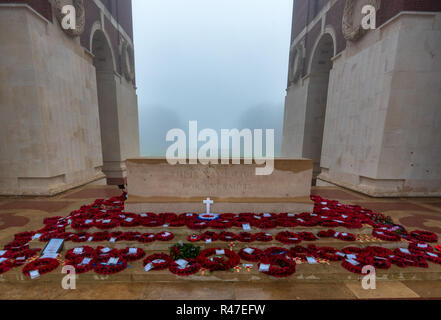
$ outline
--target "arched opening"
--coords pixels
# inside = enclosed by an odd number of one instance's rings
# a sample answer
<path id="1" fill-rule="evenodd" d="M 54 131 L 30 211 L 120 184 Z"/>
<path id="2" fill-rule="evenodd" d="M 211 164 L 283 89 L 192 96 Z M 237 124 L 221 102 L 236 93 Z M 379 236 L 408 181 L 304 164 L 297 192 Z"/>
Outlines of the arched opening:
<path id="1" fill-rule="evenodd" d="M 322 150 L 327 100 L 328 93 L 329 77 L 333 64 L 332 59 L 334 55 L 334 41 L 331 35 L 327 33 L 322 35 L 314 50 L 310 64 L 308 94 L 306 110 L 305 127 L 303 149 L 303 156 L 312 159 L 314 163 L 313 174 L 314 181 L 320 173 L 320 166 Z"/>
<path id="2" fill-rule="evenodd" d="M 101 138 L 103 161 L 103 171 L 107 178 L 107 182 L 111 184 L 115 177 L 115 172 L 121 171 L 119 168 L 121 160 L 120 144 L 118 122 L 117 98 L 116 93 L 116 86 L 114 70 L 114 62 L 110 45 L 105 35 L 100 29 L 94 32 L 92 40 L 92 52 L 94 55 L 94 65 L 96 69 L 97 90 L 98 98 Z"/>

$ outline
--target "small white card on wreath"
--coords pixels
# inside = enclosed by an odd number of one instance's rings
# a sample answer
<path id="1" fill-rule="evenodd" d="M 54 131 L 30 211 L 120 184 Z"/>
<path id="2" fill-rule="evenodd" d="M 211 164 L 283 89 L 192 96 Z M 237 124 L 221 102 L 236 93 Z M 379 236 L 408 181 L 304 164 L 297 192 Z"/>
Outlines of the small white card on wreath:
<path id="1" fill-rule="evenodd" d="M 32 270 L 32 272 L 31 270 L 29 274 L 31 278 L 31 279 L 35 279 L 40 277 L 39 271 L 37 270 Z"/>
<path id="2" fill-rule="evenodd" d="M 246 248 L 245 247 L 244 252 L 248 254 L 253 254 L 255 250 L 251 248 Z"/>
<path id="3" fill-rule="evenodd" d="M 224 255 L 225 254 L 225 250 L 221 249 L 220 250 L 216 250 L 216 255 Z"/>
<path id="4" fill-rule="evenodd" d="M 251 228 L 250 224 L 246 223 L 248 224 L 243 224 L 242 226 L 244 231 L 250 231 L 251 229 Z"/>
<path id="5" fill-rule="evenodd" d="M 268 264 L 260 264 L 259 269 L 260 272 L 265 272 L 269 271 L 270 267 L 270 265 Z"/>
<path id="6" fill-rule="evenodd" d="M 175 262 L 179 267 L 184 268 L 188 265 L 188 261 L 187 261 L 183 259 L 178 259 L 180 260 L 176 260 Z"/>
<path id="7" fill-rule="evenodd" d="M 129 248 L 129 254 L 133 255 L 131 254 L 137 254 L 138 249 L 136 248 Z"/>
<path id="8" fill-rule="evenodd" d="M 311 264 L 316 264 L 318 263 L 316 259 L 313 257 L 308 257 L 306 258 L 308 263 Z"/>
<path id="9" fill-rule="evenodd" d="M 83 252 L 83 248 L 81 247 L 79 248 L 74 248 L 73 253 L 77 255 L 82 254 Z"/>
<path id="10" fill-rule="evenodd" d="M 153 264 L 152 263 L 148 263 L 144 268 L 145 271 L 147 272 L 153 269 Z"/>

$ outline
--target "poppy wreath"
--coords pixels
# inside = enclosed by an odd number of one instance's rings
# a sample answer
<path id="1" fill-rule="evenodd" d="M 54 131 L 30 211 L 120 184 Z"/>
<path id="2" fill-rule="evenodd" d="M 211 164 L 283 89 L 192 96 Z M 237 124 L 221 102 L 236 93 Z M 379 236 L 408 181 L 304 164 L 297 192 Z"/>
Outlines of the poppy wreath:
<path id="1" fill-rule="evenodd" d="M 394 254 L 392 250 L 385 248 L 377 246 L 370 246 L 366 248 L 363 251 L 369 253 L 370 255 L 375 256 L 387 258 Z"/>
<path id="2" fill-rule="evenodd" d="M 116 258 L 118 259 L 118 263 L 114 264 L 109 264 L 105 262 L 99 262 L 95 264 L 94 270 L 96 273 L 106 275 L 118 273 L 126 269 L 127 267 L 127 261 L 122 257 L 117 254 L 118 255 L 113 255 L 108 259 L 112 258 Z"/>
<path id="3" fill-rule="evenodd" d="M 340 223 L 335 221 L 329 220 L 325 220 L 320 222 L 320 225 L 324 227 L 332 228 L 340 226 Z"/>
<path id="4" fill-rule="evenodd" d="M 361 222 L 359 221 L 345 221 L 343 224 L 343 226 L 349 229 L 361 229 L 363 226 Z"/>
<path id="5" fill-rule="evenodd" d="M 230 220 L 213 220 L 208 223 L 209 227 L 215 229 L 227 229 L 232 227 L 233 226 L 233 222 Z"/>
<path id="6" fill-rule="evenodd" d="M 264 252 L 265 257 L 271 258 L 275 256 L 284 255 L 288 253 L 288 249 L 281 247 L 272 247 L 265 249 Z"/>
<path id="7" fill-rule="evenodd" d="M 100 246 L 96 249 L 95 256 L 93 257 L 95 257 L 98 263 L 105 262 L 109 260 L 111 257 L 118 258 L 120 257 L 120 253 L 119 250 L 115 249 L 112 249 L 106 252 L 106 251 L 103 250 L 107 248 L 105 248 Z"/>
<path id="8" fill-rule="evenodd" d="M 15 259 L 14 262 L 14 266 L 20 266 L 24 264 L 25 264 L 28 259 L 36 256 L 37 254 L 41 249 L 26 249 L 26 250 L 15 252 L 11 254 L 9 258 Z"/>
<path id="9" fill-rule="evenodd" d="M 423 268 L 428 268 L 428 265 L 425 259 L 423 258 L 412 259 L 408 259 L 404 258 L 404 262 L 406 265 L 407 266 Z"/>
<path id="10" fill-rule="evenodd" d="M 76 273 L 79 274 L 85 273 L 88 272 L 94 268 L 94 264 L 97 262 L 92 258 L 90 258 L 90 260 L 87 264 L 83 264 L 84 259 L 90 257 L 82 257 L 78 256 L 72 260 L 68 260 L 66 263 L 66 265 L 70 265 L 74 267 Z"/>
<path id="11" fill-rule="evenodd" d="M 141 237 L 142 234 L 139 232 L 126 232 L 122 234 L 119 239 L 121 240 L 130 241 L 138 241 L 139 237 Z"/>
<path id="12" fill-rule="evenodd" d="M 317 238 L 313 233 L 309 232 L 301 232 L 298 234 L 301 239 L 307 241 L 313 241 L 317 240 Z"/>
<path id="13" fill-rule="evenodd" d="M 155 234 L 151 233 L 145 233 L 141 235 L 141 236 L 137 238 L 137 242 L 138 241 L 142 243 L 150 243 L 155 241 L 156 239 Z"/>
<path id="14" fill-rule="evenodd" d="M 438 240 L 438 236 L 434 233 L 427 231 L 417 230 L 410 232 L 410 237 L 415 240 L 420 241 L 432 243 L 436 243 Z"/>
<path id="15" fill-rule="evenodd" d="M 6 273 L 7 272 L 14 267 L 14 264 L 9 260 L 7 260 L 0 263 L 0 274 Z"/>
<path id="16" fill-rule="evenodd" d="M 107 232 L 98 232 L 91 234 L 92 240 L 92 241 L 96 242 L 100 242 L 107 241 L 110 239 L 110 234 Z"/>
<path id="17" fill-rule="evenodd" d="M 343 260 L 341 266 L 345 269 L 353 273 L 359 274 L 363 274 L 362 271 L 362 270 L 365 265 L 359 262 L 355 261 L 357 263 L 355 264 L 354 264 L 347 260 Z"/>
<path id="18" fill-rule="evenodd" d="M 159 216 L 165 223 L 170 223 L 172 221 L 177 219 L 178 217 L 176 213 L 160 213 Z"/>
<path id="19" fill-rule="evenodd" d="M 277 218 L 276 220 L 277 226 L 284 227 L 292 228 L 298 226 L 299 224 L 300 223 L 296 220 L 291 218 L 282 217 L 284 218 Z"/>
<path id="20" fill-rule="evenodd" d="M 218 237 L 218 236 L 215 232 L 207 231 L 200 236 L 200 240 L 202 241 L 213 240 L 211 241 L 216 241 Z"/>
<path id="21" fill-rule="evenodd" d="M 273 238 L 271 234 L 262 232 L 260 233 L 256 233 L 254 236 L 256 241 L 265 242 L 269 242 L 273 240 Z"/>
<path id="22" fill-rule="evenodd" d="M 260 261 L 264 256 L 264 251 L 257 248 L 243 248 L 239 251 L 238 255 L 239 255 L 241 259 L 246 260 L 244 261 L 256 262 Z M 248 253 L 244 250 L 249 249 L 253 250 L 253 252 L 252 253 Z"/>
<path id="23" fill-rule="evenodd" d="M 119 224 L 123 227 L 135 227 L 140 225 L 140 222 L 138 217 L 136 216 L 128 216 L 127 218 L 120 221 Z"/>
<path id="24" fill-rule="evenodd" d="M 182 227 L 186 225 L 186 219 L 178 217 L 178 218 L 174 220 L 169 222 L 169 226 L 172 227 Z"/>
<path id="25" fill-rule="evenodd" d="M 72 221 L 71 226 L 73 229 L 78 230 L 82 230 L 91 228 L 95 226 L 95 222 L 93 221 L 89 223 L 86 223 L 86 221 L 91 220 L 93 219 L 76 219 Z"/>
<path id="26" fill-rule="evenodd" d="M 405 268 L 406 267 L 406 263 L 404 258 L 399 256 L 394 255 L 389 258 L 389 259 L 391 263 L 401 268 Z"/>
<path id="27" fill-rule="evenodd" d="M 4 246 L 5 251 L 6 250 L 17 251 L 22 251 L 30 248 L 29 247 L 28 241 L 24 240 L 15 240 Z"/>
<path id="28" fill-rule="evenodd" d="M 103 230 L 112 229 L 118 226 L 119 224 L 119 222 L 117 220 L 113 219 L 106 219 L 99 221 L 95 221 L 95 227 Z"/>
<path id="29" fill-rule="evenodd" d="M 68 260 L 74 260 L 78 257 L 93 257 L 96 255 L 96 251 L 94 248 L 87 246 L 82 246 L 84 247 L 75 248 L 71 249 L 66 252 L 65 257 Z M 82 252 L 78 254 L 76 254 L 73 250 L 81 248 L 82 248 Z"/>
<path id="30" fill-rule="evenodd" d="M 276 240 L 282 243 L 287 244 L 296 244 L 301 242 L 302 240 L 302 238 L 297 234 L 292 232 L 286 231 L 282 232 L 281 232 L 276 235 Z"/>
<path id="31" fill-rule="evenodd" d="M 387 241 L 400 241 L 401 237 L 399 235 L 392 232 L 389 232 L 385 230 L 373 229 L 372 234 L 375 237 L 382 240 Z"/>
<path id="32" fill-rule="evenodd" d="M 199 255 L 197 256 L 196 261 L 203 267 L 211 271 L 225 271 L 230 269 L 236 266 L 240 263 L 240 259 L 239 255 L 232 251 L 227 249 L 218 249 L 212 248 L 210 249 L 206 249 L 201 251 Z M 227 259 L 225 259 L 222 257 L 217 257 L 216 254 L 217 250 L 224 250 L 224 254 Z M 215 257 L 209 257 L 214 255 Z"/>
<path id="33" fill-rule="evenodd" d="M 271 258 L 266 257 L 258 264 L 259 270 L 262 264 L 270 265 L 269 270 L 267 271 L 261 271 L 265 274 L 275 277 L 281 278 L 290 276 L 296 272 L 296 266 L 295 262 L 290 260 L 284 256 L 275 256 Z"/>
<path id="34" fill-rule="evenodd" d="M 318 219 L 310 219 L 306 220 L 302 219 L 297 219 L 298 222 L 300 226 L 306 227 L 310 227 L 317 226 L 319 223 Z"/>
<path id="35" fill-rule="evenodd" d="M 74 233 L 66 232 L 50 232 L 52 233 L 47 233 L 42 235 L 39 239 L 40 242 L 46 242 L 56 238 L 57 239 L 63 239 L 66 241 L 70 240 L 73 234 Z"/>
<path id="36" fill-rule="evenodd" d="M 165 223 L 164 222 L 162 219 L 158 218 L 150 218 L 146 217 L 148 218 L 141 218 L 140 221 L 139 221 L 142 226 L 152 228 L 161 226 Z"/>
<path id="37" fill-rule="evenodd" d="M 43 220 L 43 224 L 47 225 L 51 225 L 58 224 L 61 219 L 62 221 L 63 217 L 57 216 L 55 217 L 48 217 Z"/>
<path id="38" fill-rule="evenodd" d="M 155 239 L 159 241 L 170 241 L 174 239 L 174 237 L 175 237 L 173 233 L 167 231 L 163 231 L 155 235 Z"/>
<path id="39" fill-rule="evenodd" d="M 277 227 L 277 222 L 273 220 L 263 219 L 262 220 L 258 220 L 253 222 L 252 225 L 260 229 L 271 229 Z"/>
<path id="40" fill-rule="evenodd" d="M 374 256 L 373 259 L 373 265 L 375 268 L 382 269 L 388 269 L 391 267 L 391 263 L 388 258 Z"/>
<path id="41" fill-rule="evenodd" d="M 42 258 L 33 261 L 27 264 L 23 267 L 22 273 L 27 276 L 30 276 L 30 272 L 35 270 L 39 272 L 40 275 L 42 275 L 53 271 L 58 268 L 59 264 L 58 260 L 57 259 L 47 258 Z"/>
<path id="42" fill-rule="evenodd" d="M 433 247 L 428 244 L 424 242 L 410 242 L 408 248 L 411 253 L 418 254 L 426 255 L 426 252 L 434 252 L 434 251 Z"/>
<path id="43" fill-rule="evenodd" d="M 123 258 L 127 261 L 135 261 L 141 259 L 146 255 L 144 250 L 140 248 L 133 248 L 136 249 L 136 253 L 135 254 L 131 254 L 130 252 L 130 248 L 126 248 L 121 250 L 120 249 L 120 253 Z"/>
<path id="44" fill-rule="evenodd" d="M 357 247 L 346 247 L 341 250 L 341 251 L 346 254 L 358 254 L 362 252 L 362 249 Z"/>
<path id="45" fill-rule="evenodd" d="M 336 254 L 340 252 L 336 249 L 331 247 L 320 247 L 317 251 L 317 256 L 323 259 L 326 259 L 332 261 L 338 261 L 343 260 L 343 256 L 338 254 Z"/>
<path id="46" fill-rule="evenodd" d="M 408 256 L 410 257 L 406 258 L 402 256 L 395 255 L 390 258 L 391 262 L 399 267 L 404 268 L 407 266 L 420 267 L 424 268 L 428 268 L 428 265 L 424 258 L 420 257 L 412 256 L 414 257 Z"/>
<path id="47" fill-rule="evenodd" d="M 72 242 L 79 243 L 88 241 L 88 240 L 91 235 L 83 232 L 84 233 L 80 233 L 72 234 L 72 235 L 70 239 Z"/>
<path id="48" fill-rule="evenodd" d="M 323 230 L 318 233 L 318 237 L 323 238 L 329 238 L 334 236 L 336 232 L 335 231 L 331 229 L 332 230 L 326 230 L 328 231 Z"/>
<path id="49" fill-rule="evenodd" d="M 187 221 L 197 219 L 198 215 L 197 213 L 191 213 L 187 212 L 189 213 L 183 213 L 178 216 L 178 219 L 180 219 L 184 221 L 186 223 Z"/>
<path id="50" fill-rule="evenodd" d="M 177 262 L 172 262 L 170 266 L 169 265 L 169 270 L 170 272 L 179 276 L 189 276 L 196 273 L 201 269 L 201 265 L 198 263 L 193 259 L 184 259 L 189 263 L 183 268 L 176 263 Z"/>
<path id="51" fill-rule="evenodd" d="M 244 216 L 240 216 L 236 218 L 231 222 L 233 222 L 233 226 L 241 228 L 243 227 L 243 224 L 248 224 L 253 225 L 253 219 L 252 217 Z"/>
<path id="52" fill-rule="evenodd" d="M 124 240 L 122 238 L 124 234 L 124 232 L 120 231 L 116 231 L 109 234 L 109 241 L 120 241 Z"/>
<path id="53" fill-rule="evenodd" d="M 318 257 L 319 257 L 318 252 L 319 248 L 314 245 L 310 245 L 306 248 L 302 246 L 296 246 L 292 248 L 288 251 L 288 256 L 293 257 L 305 258 L 309 256 Z"/>
<path id="54" fill-rule="evenodd" d="M 425 259 L 426 259 L 432 262 L 437 264 L 441 264 L 441 257 L 438 253 L 432 252 L 426 252 Z"/>
<path id="55" fill-rule="evenodd" d="M 354 234 L 350 233 L 346 233 L 338 232 L 340 233 L 336 233 L 336 238 L 343 241 L 354 241 L 356 240 L 356 236 Z"/>
<path id="56" fill-rule="evenodd" d="M 40 233 L 44 234 L 49 233 L 60 233 L 65 231 L 65 226 L 61 227 L 57 225 L 48 225 L 43 228 L 36 231 L 38 232 L 35 233 Z"/>
<path id="57" fill-rule="evenodd" d="M 237 235 L 231 232 L 224 232 L 226 231 L 222 232 L 218 235 L 218 239 L 225 242 L 233 241 L 237 240 Z"/>
<path id="58" fill-rule="evenodd" d="M 25 232 L 19 233 L 14 235 L 14 239 L 18 241 L 27 242 L 31 241 L 33 237 L 36 233 L 32 231 L 30 232 Z"/>
<path id="59" fill-rule="evenodd" d="M 236 217 L 236 215 L 232 213 L 224 213 L 220 215 L 220 219 L 225 220 L 234 220 Z"/>
<path id="60" fill-rule="evenodd" d="M 194 234 L 192 235 L 187 236 L 188 241 L 193 242 L 197 242 L 201 240 L 201 236 L 199 235 Z"/>
<path id="61" fill-rule="evenodd" d="M 425 255 L 425 253 L 420 251 L 412 252 L 409 249 L 409 253 L 403 252 L 401 249 L 403 248 L 398 248 L 393 251 L 393 254 L 403 258 L 405 259 L 414 260 L 423 259 Z"/>
<path id="62" fill-rule="evenodd" d="M 153 254 L 144 259 L 143 263 L 144 267 L 148 264 L 150 263 L 153 265 L 153 269 L 156 270 L 163 270 L 169 268 L 170 266 L 173 262 L 173 260 L 169 255 L 161 253 L 156 253 L 158 254 Z"/>
<path id="63" fill-rule="evenodd" d="M 193 221 L 187 221 L 186 226 L 191 229 L 194 230 L 199 230 L 206 229 L 208 227 L 208 223 L 205 221 L 195 220 L 191 220 Z"/>
<path id="64" fill-rule="evenodd" d="M 242 232 L 238 234 L 237 239 L 237 240 L 241 242 L 248 243 L 255 241 L 254 235 L 250 233 L 246 232 Z"/>

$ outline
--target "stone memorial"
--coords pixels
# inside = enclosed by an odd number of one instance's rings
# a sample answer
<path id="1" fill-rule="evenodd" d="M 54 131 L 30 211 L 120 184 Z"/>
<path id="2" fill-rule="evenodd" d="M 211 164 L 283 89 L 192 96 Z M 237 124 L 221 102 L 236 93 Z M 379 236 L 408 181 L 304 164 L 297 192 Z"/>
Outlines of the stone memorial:
<path id="1" fill-rule="evenodd" d="M 256 175 L 257 164 L 239 164 L 197 165 L 183 164 L 171 165 L 163 158 L 135 158 L 127 160 L 128 199 L 125 204 L 125 211 L 138 213 L 147 212 L 187 212 L 204 213 L 204 201 L 208 197 L 215 202 L 211 207 L 212 212 L 218 213 L 263 212 L 276 212 L 274 213 L 312 211 L 313 204 L 310 198 L 312 175 L 312 161 L 305 159 L 274 159 L 274 170 L 271 175 Z"/>

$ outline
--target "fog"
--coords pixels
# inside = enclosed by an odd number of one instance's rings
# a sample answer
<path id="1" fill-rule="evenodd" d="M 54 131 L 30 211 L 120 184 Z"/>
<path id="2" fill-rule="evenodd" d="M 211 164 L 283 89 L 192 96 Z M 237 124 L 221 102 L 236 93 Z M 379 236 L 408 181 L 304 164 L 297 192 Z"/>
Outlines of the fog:
<path id="1" fill-rule="evenodd" d="M 199 129 L 210 128 L 217 130 L 224 129 L 275 129 L 275 154 L 280 155 L 283 122 L 284 102 L 287 77 L 293 0 L 133 0 L 135 55 L 140 128 L 141 152 L 142 156 L 164 156 L 170 143 L 165 140 L 167 131 L 174 128 L 180 128 L 187 131 L 189 120 L 197 120 Z"/>

